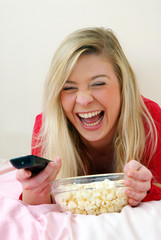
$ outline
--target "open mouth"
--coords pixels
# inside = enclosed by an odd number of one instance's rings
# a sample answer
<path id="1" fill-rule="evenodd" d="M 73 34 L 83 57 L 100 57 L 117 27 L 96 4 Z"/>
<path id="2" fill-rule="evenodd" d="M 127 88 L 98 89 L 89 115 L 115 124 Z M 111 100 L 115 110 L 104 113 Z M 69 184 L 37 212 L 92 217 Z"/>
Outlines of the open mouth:
<path id="1" fill-rule="evenodd" d="M 104 111 L 92 111 L 94 112 L 84 113 L 78 113 L 77 115 L 83 124 L 88 127 L 92 127 L 98 125 L 101 121 L 104 115 Z"/>

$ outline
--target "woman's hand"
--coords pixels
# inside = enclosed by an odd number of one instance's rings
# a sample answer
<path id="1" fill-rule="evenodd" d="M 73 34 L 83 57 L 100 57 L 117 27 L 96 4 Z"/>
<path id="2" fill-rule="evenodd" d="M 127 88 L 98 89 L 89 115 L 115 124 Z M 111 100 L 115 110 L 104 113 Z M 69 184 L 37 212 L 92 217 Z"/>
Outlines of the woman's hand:
<path id="1" fill-rule="evenodd" d="M 22 169 L 17 171 L 16 179 L 22 184 L 23 192 L 23 201 L 28 204 L 34 205 L 41 204 L 46 203 L 44 204 L 51 203 L 50 188 L 50 182 L 55 179 L 60 170 L 61 166 L 61 160 L 58 156 L 54 162 L 50 162 L 43 171 L 41 171 L 38 175 L 31 177 L 31 171 Z"/>
<path id="2" fill-rule="evenodd" d="M 148 191 L 149 189 L 150 191 L 151 185 L 152 173 L 143 165 L 135 160 L 131 160 L 126 164 L 124 168 L 124 171 L 125 175 L 129 178 L 125 178 L 125 186 L 128 187 L 125 191 L 129 199 L 128 201 L 129 205 L 133 206 L 137 206 L 145 197 Z"/>

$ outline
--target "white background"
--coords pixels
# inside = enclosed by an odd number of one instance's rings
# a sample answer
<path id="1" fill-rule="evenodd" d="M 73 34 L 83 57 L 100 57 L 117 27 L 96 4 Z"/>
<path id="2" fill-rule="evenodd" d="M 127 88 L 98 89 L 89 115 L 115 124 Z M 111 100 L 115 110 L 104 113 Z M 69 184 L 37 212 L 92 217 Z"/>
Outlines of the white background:
<path id="1" fill-rule="evenodd" d="M 0 0 L 0 158 L 8 159 L 22 155 L 30 154 L 31 137 L 35 116 L 41 112 L 43 90 L 43 86 L 45 79 L 54 51 L 66 35 L 79 28 L 97 26 L 110 28 L 114 31 L 120 42 L 126 55 L 136 74 L 141 91 L 144 96 L 152 99 L 161 105 L 161 6 L 161 0 L 60 0 Z"/>

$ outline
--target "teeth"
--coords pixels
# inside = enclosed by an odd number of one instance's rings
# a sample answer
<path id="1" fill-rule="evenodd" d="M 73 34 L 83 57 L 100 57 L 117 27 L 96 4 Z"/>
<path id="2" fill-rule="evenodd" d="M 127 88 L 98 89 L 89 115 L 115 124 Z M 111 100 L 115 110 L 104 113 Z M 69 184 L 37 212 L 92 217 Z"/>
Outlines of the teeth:
<path id="1" fill-rule="evenodd" d="M 97 122 L 90 124 L 88 124 L 83 121 L 83 119 L 80 120 L 82 121 L 84 125 L 89 126 L 89 127 L 94 126 L 98 124 L 99 124 L 103 117 L 102 115 Z"/>
<path id="2" fill-rule="evenodd" d="M 97 111 L 88 113 L 82 114 L 84 113 L 77 114 L 82 118 L 90 118 L 97 115 L 101 113 L 101 111 Z"/>

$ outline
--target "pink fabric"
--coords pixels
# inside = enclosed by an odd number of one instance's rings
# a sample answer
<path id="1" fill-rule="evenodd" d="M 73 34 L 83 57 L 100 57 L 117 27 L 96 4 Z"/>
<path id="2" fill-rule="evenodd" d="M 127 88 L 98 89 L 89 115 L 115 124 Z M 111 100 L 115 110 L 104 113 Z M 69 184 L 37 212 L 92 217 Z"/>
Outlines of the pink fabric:
<path id="1" fill-rule="evenodd" d="M 153 239 L 157 240 L 161 240 L 161 230 L 160 226 L 161 214 L 161 201 L 153 201 L 141 204 L 140 206 L 133 208 L 129 206 L 124 207 L 121 213 L 111 213 L 94 216 L 74 215 L 70 213 L 61 213 L 56 205 L 52 204 L 47 204 L 34 206 L 28 205 L 19 200 L 18 197 L 22 191 L 20 183 L 16 179 L 16 171 L 11 166 L 0 172 L 0 240 L 79 240 L 99 240 L 97 239 L 105 240 L 109 239 L 112 240 L 125 239 L 129 240 L 144 239 L 149 240 Z"/>

